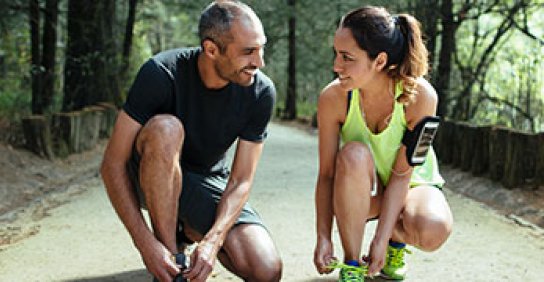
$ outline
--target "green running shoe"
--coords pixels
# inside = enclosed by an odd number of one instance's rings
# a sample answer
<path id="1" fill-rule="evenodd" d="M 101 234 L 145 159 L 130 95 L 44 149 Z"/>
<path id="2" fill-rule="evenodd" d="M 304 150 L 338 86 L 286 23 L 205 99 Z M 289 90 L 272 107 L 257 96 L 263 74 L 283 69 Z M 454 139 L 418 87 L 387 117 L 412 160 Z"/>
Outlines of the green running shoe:
<path id="1" fill-rule="evenodd" d="M 396 248 L 388 245 L 386 260 L 385 265 L 381 271 L 381 272 L 386 279 L 397 280 L 401 280 L 405 279 L 408 268 L 404 260 L 404 253 L 412 254 L 406 247 Z"/>
<path id="2" fill-rule="evenodd" d="M 338 281 L 341 282 L 364 282 L 364 278 L 367 272 L 368 268 L 366 265 L 358 266 L 353 266 L 342 263 L 335 261 L 328 267 L 333 269 L 338 268 L 340 269 L 340 276 Z"/>

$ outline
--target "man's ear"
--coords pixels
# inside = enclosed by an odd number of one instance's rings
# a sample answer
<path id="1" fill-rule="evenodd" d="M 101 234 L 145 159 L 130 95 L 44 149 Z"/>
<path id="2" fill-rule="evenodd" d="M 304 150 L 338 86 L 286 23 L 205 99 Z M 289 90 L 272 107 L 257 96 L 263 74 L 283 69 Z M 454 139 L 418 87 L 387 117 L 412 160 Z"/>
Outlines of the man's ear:
<path id="1" fill-rule="evenodd" d="M 382 71 L 387 64 L 388 58 L 387 54 L 384 52 L 380 52 L 377 56 L 374 61 L 374 66 L 377 71 Z"/>
<path id="2" fill-rule="evenodd" d="M 209 39 L 205 39 L 202 43 L 203 51 L 205 54 L 211 58 L 215 58 L 219 53 L 219 47 L 216 43 Z"/>

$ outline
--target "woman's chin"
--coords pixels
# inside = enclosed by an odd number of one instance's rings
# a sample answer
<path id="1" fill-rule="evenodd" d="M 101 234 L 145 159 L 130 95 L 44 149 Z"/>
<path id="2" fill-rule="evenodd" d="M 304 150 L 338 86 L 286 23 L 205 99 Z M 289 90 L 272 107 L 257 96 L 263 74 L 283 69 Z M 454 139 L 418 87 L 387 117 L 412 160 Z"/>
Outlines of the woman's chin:
<path id="1" fill-rule="evenodd" d="M 352 88 L 351 82 L 350 84 L 348 80 L 339 80 L 339 85 L 342 89 L 347 90 L 353 89 Z"/>

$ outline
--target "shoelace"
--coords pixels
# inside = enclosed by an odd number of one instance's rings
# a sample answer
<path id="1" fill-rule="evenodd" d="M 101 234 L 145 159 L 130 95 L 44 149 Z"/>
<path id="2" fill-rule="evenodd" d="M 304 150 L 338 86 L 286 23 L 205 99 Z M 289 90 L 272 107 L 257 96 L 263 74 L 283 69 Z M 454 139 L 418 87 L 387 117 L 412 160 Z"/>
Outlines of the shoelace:
<path id="1" fill-rule="evenodd" d="M 405 253 L 412 254 L 412 252 L 405 247 L 403 248 L 397 248 L 389 247 L 388 254 L 388 255 L 390 262 L 389 264 L 395 267 L 401 267 L 404 263 L 404 255 Z"/>
<path id="2" fill-rule="evenodd" d="M 368 266 L 364 265 L 358 266 L 353 266 L 337 261 L 333 261 L 328 267 L 327 265 L 328 268 L 333 269 L 341 269 L 342 281 L 360 281 L 356 278 L 359 276 L 366 276 L 368 270 Z"/>

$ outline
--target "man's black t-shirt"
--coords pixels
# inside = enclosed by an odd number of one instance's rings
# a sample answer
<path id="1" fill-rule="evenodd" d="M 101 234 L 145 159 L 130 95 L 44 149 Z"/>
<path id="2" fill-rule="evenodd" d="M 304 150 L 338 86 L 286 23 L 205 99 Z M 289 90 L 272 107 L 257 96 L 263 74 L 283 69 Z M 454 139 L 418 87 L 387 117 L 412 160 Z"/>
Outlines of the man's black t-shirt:
<path id="1" fill-rule="evenodd" d="M 197 67 L 197 58 L 201 52 L 201 48 L 184 48 L 166 51 L 158 54 L 146 62 L 141 68 L 129 92 L 123 110 L 136 121 L 143 125 L 154 115 L 167 113 L 177 116 L 184 125 L 185 137 L 181 159 L 181 166 L 185 169 L 202 174 L 225 174 L 227 170 L 225 160 L 225 153 L 237 138 L 249 141 L 262 142 L 267 136 L 266 127 L 271 117 L 276 95 L 275 88 L 271 80 L 259 70 L 255 76 L 254 84 L 246 87 L 232 82 L 218 90 L 208 89 L 204 86 Z"/>

